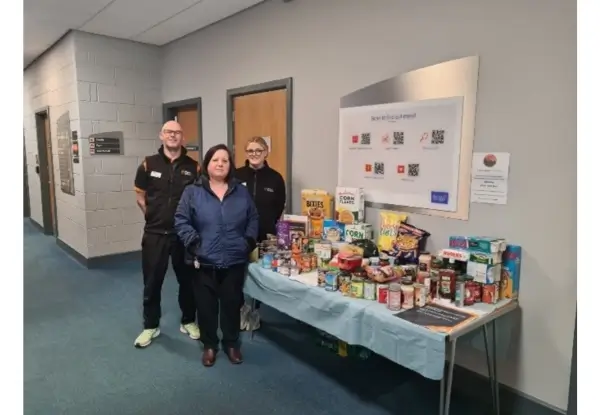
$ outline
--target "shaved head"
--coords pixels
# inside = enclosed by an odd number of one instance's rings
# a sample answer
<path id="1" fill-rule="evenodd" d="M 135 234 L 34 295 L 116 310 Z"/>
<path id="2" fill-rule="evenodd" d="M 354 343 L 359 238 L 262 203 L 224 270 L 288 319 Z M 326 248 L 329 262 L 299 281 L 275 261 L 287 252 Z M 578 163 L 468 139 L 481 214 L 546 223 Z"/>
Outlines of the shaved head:
<path id="1" fill-rule="evenodd" d="M 161 130 L 164 131 L 164 130 L 181 131 L 182 129 L 181 125 L 176 121 L 172 120 L 171 120 L 169 121 L 168 121 L 163 125 Z"/>
<path id="2" fill-rule="evenodd" d="M 163 126 L 160 133 L 160 138 L 163 144 L 164 148 L 171 152 L 179 152 L 181 149 L 184 141 L 184 137 L 181 125 L 177 122 L 172 120 L 166 122 Z"/>

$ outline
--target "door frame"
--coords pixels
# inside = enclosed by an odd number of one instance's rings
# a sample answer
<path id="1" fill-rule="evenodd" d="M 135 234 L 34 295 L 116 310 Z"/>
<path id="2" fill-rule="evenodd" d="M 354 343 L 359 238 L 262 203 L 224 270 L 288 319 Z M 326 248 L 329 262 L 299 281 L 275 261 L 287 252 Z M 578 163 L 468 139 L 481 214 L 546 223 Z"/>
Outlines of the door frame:
<path id="1" fill-rule="evenodd" d="M 199 162 L 202 162 L 203 149 L 204 145 L 203 134 L 202 111 L 202 101 L 201 97 L 196 97 L 198 98 L 194 98 L 171 102 L 163 103 L 163 122 L 165 123 L 170 120 L 172 120 L 178 109 L 184 107 L 188 107 L 195 106 L 197 111 L 198 130 L 197 132 L 199 144 Z"/>
<path id="2" fill-rule="evenodd" d="M 50 107 L 46 106 L 39 109 L 34 112 L 35 116 L 36 133 L 38 149 L 39 173 L 42 206 L 43 228 L 44 234 L 58 237 L 58 232 L 56 196 L 56 188 L 55 184 L 53 160 L 48 160 L 47 144 L 47 139 L 49 140 L 51 153 L 52 153 L 52 141 L 50 115 Z M 44 134 L 45 130 L 45 119 L 47 118 L 49 127 L 48 137 Z M 52 185 L 54 188 L 54 199 L 50 200 L 50 191 Z M 51 202 L 54 206 L 50 206 Z"/>
<path id="3" fill-rule="evenodd" d="M 576 415 L 577 411 L 577 311 L 576 311 L 573 343 L 571 364 L 571 368 L 570 381 L 568 402 L 567 411 L 567 415 Z"/>
<path id="4" fill-rule="evenodd" d="M 292 210 L 292 196 L 293 192 L 292 177 L 292 173 L 293 125 L 293 78 L 290 77 L 281 79 L 226 90 L 227 146 L 231 149 L 235 156 L 234 124 L 233 107 L 233 102 L 236 97 L 284 89 L 286 90 L 286 155 L 287 159 L 286 166 L 286 175 L 287 179 L 286 188 L 286 203 L 285 212 L 289 214 Z"/>
<path id="5" fill-rule="evenodd" d="M 29 188 L 28 177 L 27 154 L 25 142 L 25 134 L 23 138 L 24 139 L 23 144 L 23 176 L 24 186 L 23 190 L 24 194 L 24 218 L 29 218 L 31 215 L 30 201 Z"/>

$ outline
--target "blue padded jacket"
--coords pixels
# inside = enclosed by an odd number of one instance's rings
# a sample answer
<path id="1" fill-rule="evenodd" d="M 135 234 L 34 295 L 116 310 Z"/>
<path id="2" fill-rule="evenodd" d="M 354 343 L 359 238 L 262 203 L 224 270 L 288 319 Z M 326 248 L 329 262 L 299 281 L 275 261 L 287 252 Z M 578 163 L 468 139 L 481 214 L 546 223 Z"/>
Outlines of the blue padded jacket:
<path id="1" fill-rule="evenodd" d="M 183 192 L 176 211 L 174 221 L 174 228 L 189 254 L 198 259 L 199 263 L 220 267 L 227 267 L 248 262 L 249 255 L 255 248 L 258 235 L 258 214 L 254 203 L 246 187 L 236 179 L 232 179 L 222 201 L 211 190 L 207 179 L 201 176 L 193 185 L 187 186 Z"/>

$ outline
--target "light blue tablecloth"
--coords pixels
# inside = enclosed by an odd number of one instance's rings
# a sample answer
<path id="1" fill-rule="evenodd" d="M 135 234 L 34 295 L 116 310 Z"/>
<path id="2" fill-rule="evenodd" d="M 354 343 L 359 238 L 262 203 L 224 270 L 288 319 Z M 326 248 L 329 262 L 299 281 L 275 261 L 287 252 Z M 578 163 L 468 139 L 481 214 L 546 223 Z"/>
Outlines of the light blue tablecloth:
<path id="1" fill-rule="evenodd" d="M 437 333 L 395 317 L 384 305 L 377 302 L 346 297 L 339 292 L 330 292 L 318 287 L 312 287 L 290 279 L 272 271 L 261 268 L 258 264 L 250 264 L 244 290 L 246 294 L 294 318 L 326 332 L 350 344 L 363 346 L 389 359 L 398 364 L 415 371 L 428 378 L 435 380 L 442 380 L 445 361 L 445 335 Z"/>

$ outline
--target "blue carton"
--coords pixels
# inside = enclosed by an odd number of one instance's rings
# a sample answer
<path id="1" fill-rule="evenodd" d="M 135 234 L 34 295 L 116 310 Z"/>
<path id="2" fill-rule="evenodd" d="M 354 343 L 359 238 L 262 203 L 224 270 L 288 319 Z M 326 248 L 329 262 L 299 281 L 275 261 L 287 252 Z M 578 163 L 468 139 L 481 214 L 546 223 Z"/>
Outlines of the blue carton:
<path id="1" fill-rule="evenodd" d="M 501 280 L 500 299 L 517 299 L 520 285 L 521 262 L 522 258 L 522 250 L 521 246 L 508 244 L 503 254 L 503 258 Z"/>

